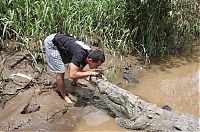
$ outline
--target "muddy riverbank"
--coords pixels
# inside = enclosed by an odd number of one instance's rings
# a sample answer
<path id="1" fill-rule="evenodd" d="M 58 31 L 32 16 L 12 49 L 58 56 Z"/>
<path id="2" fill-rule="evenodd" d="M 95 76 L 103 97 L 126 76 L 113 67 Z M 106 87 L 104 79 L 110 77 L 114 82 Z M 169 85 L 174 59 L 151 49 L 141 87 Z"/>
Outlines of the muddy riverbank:
<path id="1" fill-rule="evenodd" d="M 32 67 L 30 60 L 31 60 L 30 56 L 22 52 L 16 53 L 18 54 L 7 55 L 4 67 L 4 77 L 7 78 L 5 88 L 8 88 L 5 92 L 5 100 L 8 99 L 10 100 L 1 102 L 0 117 L 0 126 L 1 130 L 16 130 L 20 131 L 24 130 L 53 131 L 59 130 L 82 131 L 96 130 L 103 131 L 126 131 L 126 129 L 117 126 L 111 113 L 101 107 L 101 102 L 98 93 L 90 83 L 84 80 L 79 80 L 79 84 L 74 94 L 74 101 L 73 105 L 69 105 L 59 97 L 59 93 L 55 84 L 55 76 L 50 73 L 44 73 L 37 72 Z M 129 57 L 120 59 L 120 56 L 117 57 L 109 54 L 106 62 L 103 67 L 106 77 L 115 84 L 133 93 L 148 102 L 153 103 L 160 107 L 167 105 L 171 107 L 173 111 L 185 113 L 199 117 L 199 65 L 198 61 L 178 60 L 174 60 L 172 64 L 157 65 L 151 66 L 151 69 L 146 69 L 145 65 L 140 64 L 137 58 L 133 57 Z M 124 67 L 129 67 L 130 75 L 138 80 L 138 84 L 132 84 L 123 78 Z M 66 76 L 66 89 L 70 94 L 75 87 L 72 87 L 70 81 Z M 20 73 L 31 76 L 31 81 L 25 77 L 16 76 L 10 79 L 10 75 Z"/>

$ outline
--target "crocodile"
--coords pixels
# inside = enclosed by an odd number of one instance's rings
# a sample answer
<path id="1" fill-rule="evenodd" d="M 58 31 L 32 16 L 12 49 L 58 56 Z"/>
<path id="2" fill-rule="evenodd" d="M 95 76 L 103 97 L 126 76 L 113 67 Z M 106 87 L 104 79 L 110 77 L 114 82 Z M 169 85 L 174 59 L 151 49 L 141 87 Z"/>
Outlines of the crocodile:
<path id="1" fill-rule="evenodd" d="M 142 100 L 137 96 L 101 78 L 95 77 L 91 77 L 91 82 L 96 88 L 99 93 L 101 98 L 105 105 L 105 107 L 109 108 L 115 115 L 115 120 L 118 125 L 125 128 L 133 130 L 148 131 L 200 131 L 199 126 L 199 119 L 190 115 L 185 114 L 181 113 L 177 113 L 173 111 L 169 111 L 156 106 L 156 105 L 146 102 Z"/>

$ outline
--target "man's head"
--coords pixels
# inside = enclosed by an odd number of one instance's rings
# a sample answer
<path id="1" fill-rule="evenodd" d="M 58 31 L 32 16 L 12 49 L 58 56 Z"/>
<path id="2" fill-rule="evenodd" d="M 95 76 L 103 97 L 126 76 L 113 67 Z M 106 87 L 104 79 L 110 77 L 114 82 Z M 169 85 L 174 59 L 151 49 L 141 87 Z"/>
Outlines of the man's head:
<path id="1" fill-rule="evenodd" d="M 105 56 L 103 52 L 99 50 L 95 50 L 91 51 L 88 55 L 87 60 L 87 64 L 88 64 L 90 69 L 98 68 L 99 66 L 103 64 L 105 60 Z"/>

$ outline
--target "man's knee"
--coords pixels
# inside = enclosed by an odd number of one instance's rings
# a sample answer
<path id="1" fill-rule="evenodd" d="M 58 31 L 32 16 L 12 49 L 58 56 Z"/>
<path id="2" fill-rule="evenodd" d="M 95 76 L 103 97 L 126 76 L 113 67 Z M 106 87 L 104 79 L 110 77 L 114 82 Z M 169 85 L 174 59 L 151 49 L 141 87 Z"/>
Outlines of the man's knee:
<path id="1" fill-rule="evenodd" d="M 64 79 L 64 73 L 56 73 L 56 80 L 59 80 L 57 81 L 62 80 Z"/>

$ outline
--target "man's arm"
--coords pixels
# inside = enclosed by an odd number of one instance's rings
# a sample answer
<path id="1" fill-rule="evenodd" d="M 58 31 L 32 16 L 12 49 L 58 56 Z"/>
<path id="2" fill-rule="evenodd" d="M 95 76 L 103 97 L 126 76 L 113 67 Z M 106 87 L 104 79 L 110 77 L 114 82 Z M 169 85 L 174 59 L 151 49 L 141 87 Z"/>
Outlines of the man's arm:
<path id="1" fill-rule="evenodd" d="M 70 64 L 70 68 L 69 72 L 70 70 L 69 77 L 74 80 L 77 79 L 87 78 L 89 76 L 95 76 L 99 74 L 99 73 L 91 71 L 83 71 L 78 67 L 72 63 Z"/>

